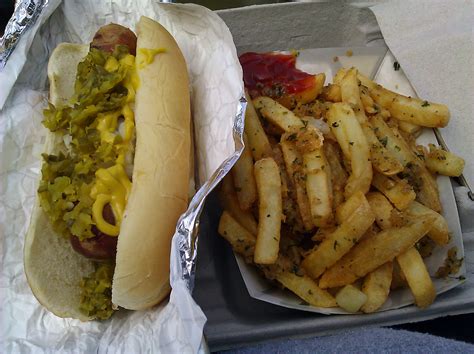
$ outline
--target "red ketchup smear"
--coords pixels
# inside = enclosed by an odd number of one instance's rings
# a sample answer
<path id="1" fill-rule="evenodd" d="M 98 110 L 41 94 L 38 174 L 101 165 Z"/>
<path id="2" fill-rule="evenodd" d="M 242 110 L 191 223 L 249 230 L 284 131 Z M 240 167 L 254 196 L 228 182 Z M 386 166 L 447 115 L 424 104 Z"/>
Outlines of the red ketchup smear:
<path id="1" fill-rule="evenodd" d="M 279 97 L 285 95 L 297 94 L 306 91 L 314 86 L 314 76 L 295 68 L 296 56 L 283 54 L 271 53 L 262 53 L 249 52 L 242 54 L 239 58 L 243 70 L 244 82 L 252 98 L 263 95 L 275 97 Z"/>

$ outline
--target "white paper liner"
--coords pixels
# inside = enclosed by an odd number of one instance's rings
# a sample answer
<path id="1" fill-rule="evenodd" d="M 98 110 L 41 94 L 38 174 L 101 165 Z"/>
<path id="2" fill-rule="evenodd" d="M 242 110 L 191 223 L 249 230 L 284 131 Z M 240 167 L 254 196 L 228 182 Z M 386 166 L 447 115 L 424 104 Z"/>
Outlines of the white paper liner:
<path id="1" fill-rule="evenodd" d="M 60 2 L 50 0 L 35 23 L 22 36 L 0 76 L 9 80 L 0 80 L 0 98 L 7 99 L 0 113 L 0 184 L 0 219 L 1 275 L 0 282 L 1 302 L 1 346 L 8 352 L 125 352 L 175 352 L 190 353 L 197 352 L 202 340 L 202 333 L 206 318 L 190 295 L 194 273 L 196 250 L 196 225 L 205 197 L 238 157 L 241 148 L 242 116 L 244 111 L 242 74 L 230 33 L 223 21 L 208 9 L 195 5 L 179 5 L 161 4 L 152 0 L 102 2 L 90 1 L 65 1 L 54 11 Z M 32 295 L 23 272 L 23 243 L 36 193 L 36 186 L 40 171 L 41 155 L 46 129 L 41 125 L 42 111 L 46 106 L 47 90 L 46 67 L 49 55 L 53 48 L 62 41 L 88 43 L 99 27 L 110 22 L 119 23 L 133 29 L 141 14 L 156 19 L 173 34 L 183 52 L 188 66 L 195 131 L 196 165 L 199 176 L 197 184 L 206 188 L 199 190 L 191 204 L 192 209 L 180 221 L 181 226 L 174 238 L 170 277 L 173 288 L 169 302 L 149 310 L 136 312 L 121 310 L 108 320 L 83 323 L 77 320 L 58 318 L 43 308 Z"/>

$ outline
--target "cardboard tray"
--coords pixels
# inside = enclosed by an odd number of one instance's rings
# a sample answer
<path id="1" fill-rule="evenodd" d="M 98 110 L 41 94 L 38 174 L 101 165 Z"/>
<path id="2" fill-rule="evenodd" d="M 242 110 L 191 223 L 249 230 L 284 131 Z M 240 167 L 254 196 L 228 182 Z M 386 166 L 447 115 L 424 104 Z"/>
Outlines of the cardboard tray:
<path id="1" fill-rule="evenodd" d="M 421 310 L 413 306 L 392 311 L 361 315 L 347 315 L 329 316 L 288 309 L 251 298 L 244 283 L 231 248 L 217 233 L 217 226 L 221 211 L 214 192 L 208 199 L 201 218 L 199 247 L 195 285 L 193 296 L 208 318 L 205 330 L 205 335 L 211 351 L 241 346 L 266 340 L 293 337 L 324 335 L 344 330 L 370 326 L 383 326 L 427 320 L 446 315 L 474 312 L 474 302 L 453 301 L 463 290 L 455 289 L 441 296 L 445 301 L 437 301 L 429 309 Z M 238 53 L 249 51 L 263 51 L 312 48 L 383 46 L 384 40 L 373 13 L 363 5 L 323 2 L 321 3 L 298 3 L 257 6 L 221 11 L 217 12 L 225 21 L 233 34 Z"/>

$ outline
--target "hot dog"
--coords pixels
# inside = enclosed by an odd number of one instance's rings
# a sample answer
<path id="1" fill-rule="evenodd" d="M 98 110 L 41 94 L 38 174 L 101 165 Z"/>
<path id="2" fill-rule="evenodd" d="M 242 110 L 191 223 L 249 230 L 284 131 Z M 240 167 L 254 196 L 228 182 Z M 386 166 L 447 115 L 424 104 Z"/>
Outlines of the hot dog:
<path id="1" fill-rule="evenodd" d="M 143 16 L 136 26 L 136 35 L 129 29 L 116 24 L 106 25 L 97 31 L 90 45 L 60 44 L 51 55 L 48 65 L 48 76 L 50 83 L 50 105 L 45 111 L 44 124 L 48 129 L 38 195 L 25 241 L 24 256 L 25 273 L 33 293 L 42 305 L 58 316 L 86 320 L 107 318 L 119 307 L 135 310 L 148 308 L 162 301 L 169 292 L 169 259 L 171 240 L 178 218 L 187 209 L 189 180 L 191 165 L 191 128 L 187 69 L 183 55 L 173 37 L 158 23 Z"/>

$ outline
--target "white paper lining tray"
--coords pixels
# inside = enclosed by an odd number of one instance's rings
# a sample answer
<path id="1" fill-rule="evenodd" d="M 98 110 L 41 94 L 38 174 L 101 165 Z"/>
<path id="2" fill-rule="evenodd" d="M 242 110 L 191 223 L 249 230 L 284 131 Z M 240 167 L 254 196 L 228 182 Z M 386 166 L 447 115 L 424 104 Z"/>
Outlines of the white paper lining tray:
<path id="1" fill-rule="evenodd" d="M 425 310 L 410 306 L 395 310 L 366 315 L 350 315 L 328 316 L 289 309 L 269 304 L 250 297 L 239 270 L 230 246 L 217 233 L 217 226 L 221 210 L 214 195 L 209 198 L 201 220 L 201 229 L 194 297 L 209 319 L 204 330 L 211 350 L 223 349 L 271 339 L 304 336 L 324 335 L 338 331 L 365 326 L 383 326 L 427 320 L 442 316 L 474 312 L 474 300 L 469 290 L 474 286 L 471 275 L 474 271 L 474 240 L 465 237 L 464 241 L 467 281 L 459 287 L 439 296 L 433 305 Z M 371 11 L 364 7 L 330 3 L 306 3 L 304 4 L 287 4 L 253 7 L 218 12 L 230 29 L 239 52 L 311 48 L 384 46 L 383 38 L 374 16 Z"/>

